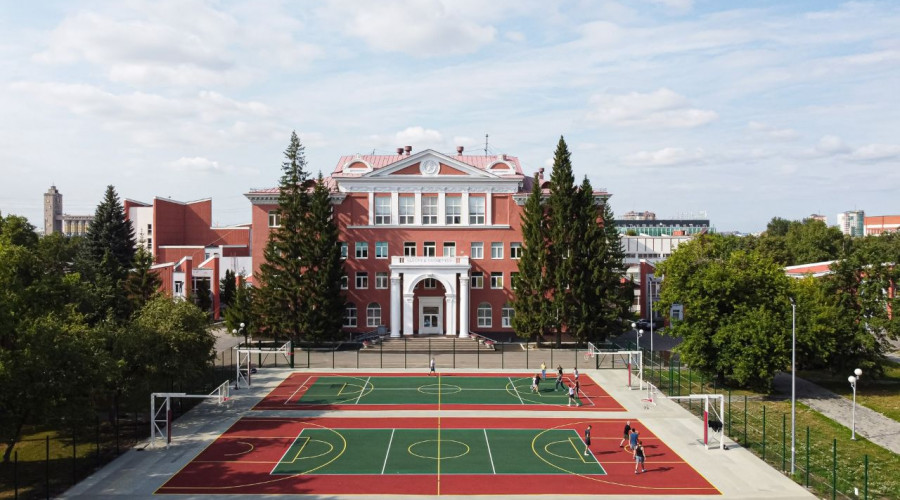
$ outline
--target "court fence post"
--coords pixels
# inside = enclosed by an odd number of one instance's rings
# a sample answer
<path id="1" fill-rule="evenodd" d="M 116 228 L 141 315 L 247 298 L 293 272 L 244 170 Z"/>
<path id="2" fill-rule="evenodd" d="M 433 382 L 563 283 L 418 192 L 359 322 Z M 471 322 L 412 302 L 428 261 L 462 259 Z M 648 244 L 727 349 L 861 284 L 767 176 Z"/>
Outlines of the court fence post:
<path id="1" fill-rule="evenodd" d="M 50 462 L 49 457 L 50 453 L 49 434 L 45 438 L 45 488 L 46 498 L 49 500 L 50 496 L 50 483 L 49 476 L 50 466 Z"/>
<path id="2" fill-rule="evenodd" d="M 728 391 L 728 421 L 727 426 L 728 424 L 727 432 L 729 436 L 732 435 L 732 415 L 731 398 L 732 394 L 730 388 Z M 702 384 L 701 389 L 702 391 Z"/>
<path id="3" fill-rule="evenodd" d="M 18 449 L 14 452 L 13 475 L 13 482 L 14 498 L 18 500 Z"/>
<path id="4" fill-rule="evenodd" d="M 499 347 L 501 350 L 501 369 L 504 369 L 505 365 L 505 349 L 503 349 L 503 343 L 501 342 L 497 344 L 499 345 Z"/>
<path id="5" fill-rule="evenodd" d="M 783 414 L 782 431 L 782 471 L 785 472 L 786 470 L 786 418 L 787 414 Z"/>
<path id="6" fill-rule="evenodd" d="M 383 342 L 379 342 L 380 350 L 380 368 L 383 368 Z"/>
<path id="7" fill-rule="evenodd" d="M 479 341 L 476 345 L 477 349 L 476 354 L 476 368 L 480 370 L 480 347 L 481 343 Z"/>
<path id="8" fill-rule="evenodd" d="M 748 397 L 745 393 L 744 400 L 744 416 L 743 420 L 744 426 L 744 433 L 743 431 L 745 444 L 750 449 L 750 443 L 749 438 L 747 432 L 748 408 Z"/>
<path id="9" fill-rule="evenodd" d="M 408 366 L 407 365 L 407 346 L 408 346 L 407 342 L 408 338 L 407 340 L 404 336 L 404 366 L 405 370 Z"/>
<path id="10" fill-rule="evenodd" d="M 765 462 L 766 452 L 766 406 L 762 404 L 762 458 Z"/>
<path id="11" fill-rule="evenodd" d="M 76 434 L 73 428 L 72 437 L 72 487 L 77 483 L 77 439 Z"/>
<path id="12" fill-rule="evenodd" d="M 336 349 L 332 349 L 332 367 L 334 370 L 336 363 L 336 358 L 335 360 L 336 354 Z"/>
<path id="13" fill-rule="evenodd" d="M 868 469 L 869 471 L 868 464 L 868 453 L 864 457 L 864 500 L 868 500 Z"/>
<path id="14" fill-rule="evenodd" d="M 810 428 L 808 425 L 806 428 L 806 457 L 805 480 L 805 485 L 808 490 L 809 486 L 810 464 Z"/>
<path id="15" fill-rule="evenodd" d="M 359 368 L 360 360 L 360 353 L 361 349 L 358 348 L 357 351 L 356 362 L 356 366 L 357 370 Z"/>
<path id="16" fill-rule="evenodd" d="M 836 500 L 836 484 L 837 476 L 836 478 L 837 462 L 837 440 L 835 437 L 833 440 L 833 447 L 832 476 L 832 500 Z"/>
<path id="17" fill-rule="evenodd" d="M 455 344 L 457 339 L 453 337 L 452 346 L 452 364 L 454 369 L 456 368 L 456 364 L 455 363 L 456 357 Z"/>

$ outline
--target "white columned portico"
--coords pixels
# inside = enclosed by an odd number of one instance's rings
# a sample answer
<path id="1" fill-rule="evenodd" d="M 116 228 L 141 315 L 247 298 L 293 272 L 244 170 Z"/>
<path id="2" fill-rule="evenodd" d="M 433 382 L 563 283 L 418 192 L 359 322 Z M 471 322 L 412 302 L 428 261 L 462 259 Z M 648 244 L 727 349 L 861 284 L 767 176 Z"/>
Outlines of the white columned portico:
<path id="1" fill-rule="evenodd" d="M 406 293 L 403 297 L 403 335 L 408 336 L 413 335 L 414 331 L 413 327 L 414 311 L 413 307 L 414 301 L 414 293 Z"/>
<path id="2" fill-rule="evenodd" d="M 401 335 L 401 312 L 402 308 L 401 295 L 401 275 L 391 275 L 391 296 L 390 300 L 391 308 L 390 316 L 391 326 L 391 332 L 390 336 L 393 338 L 399 338 Z"/>
<path id="3" fill-rule="evenodd" d="M 459 338 L 465 338 L 469 337 L 468 327 L 469 313 L 469 277 L 467 273 L 460 273 L 459 282 Z"/>
<path id="4" fill-rule="evenodd" d="M 455 294 L 447 293 L 445 296 L 445 309 L 446 313 L 445 315 L 447 319 L 445 330 L 445 335 L 455 335 L 457 322 L 456 319 L 458 312 L 455 307 L 456 299 Z"/>

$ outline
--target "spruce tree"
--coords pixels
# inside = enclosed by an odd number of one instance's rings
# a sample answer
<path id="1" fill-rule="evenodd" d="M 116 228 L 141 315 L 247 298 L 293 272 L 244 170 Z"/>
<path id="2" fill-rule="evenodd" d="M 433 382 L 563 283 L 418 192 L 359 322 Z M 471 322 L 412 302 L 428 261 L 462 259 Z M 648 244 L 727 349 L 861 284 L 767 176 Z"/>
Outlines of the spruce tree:
<path id="1" fill-rule="evenodd" d="M 547 267 L 552 299 L 549 319 L 556 333 L 556 344 L 560 345 L 562 332 L 571 322 L 575 304 L 569 288 L 577 277 L 576 263 L 572 256 L 572 252 L 578 241 L 584 235 L 578 233 L 577 222 L 579 216 L 577 191 L 574 182 L 570 154 L 564 139 L 560 137 L 554 156 L 554 162 L 550 180 L 550 192 L 547 203 L 548 207 L 549 241 Z"/>
<path id="2" fill-rule="evenodd" d="M 237 280 L 235 272 L 230 269 L 226 270 L 224 278 L 221 279 L 219 284 L 220 288 L 220 303 L 225 309 L 233 303 L 237 288 Z"/>
<path id="3" fill-rule="evenodd" d="M 344 315 L 345 302 L 341 289 L 341 280 L 344 273 L 340 250 L 339 231 L 334 221 L 329 189 L 320 173 L 316 181 L 310 202 L 308 216 L 302 229 L 304 246 L 305 277 L 303 295 L 306 307 L 303 308 L 302 322 L 307 340 L 317 342 L 327 340 L 336 340 L 340 334 Z"/>
<path id="4" fill-rule="evenodd" d="M 586 176 L 575 196 L 574 203 L 576 216 L 572 223 L 575 233 L 581 236 L 573 242 L 569 252 L 572 268 L 572 279 L 569 286 L 569 291 L 571 306 L 567 332 L 580 342 L 591 340 L 591 333 L 595 326 L 595 322 L 599 307 L 596 283 L 592 279 L 592 261 L 597 255 L 597 240 L 602 238 L 602 234 L 597 225 L 599 215 L 593 197 L 593 190 Z"/>
<path id="5" fill-rule="evenodd" d="M 546 279 L 547 231 L 540 178 L 535 176 L 531 193 L 524 206 L 522 217 L 522 226 L 523 244 L 522 255 L 518 263 L 518 272 L 516 281 L 512 283 L 514 294 L 512 304 L 515 312 L 512 324 L 518 336 L 529 339 L 542 337 L 546 323 L 548 283 Z"/>
<path id="6" fill-rule="evenodd" d="M 600 211 L 600 226 L 594 225 L 602 234 L 602 239 L 598 238 L 594 258 L 591 263 L 592 280 L 597 288 L 599 309 L 595 317 L 597 322 L 593 327 L 592 335 L 597 341 L 602 342 L 622 331 L 622 319 L 628 317 L 634 294 L 630 281 L 626 279 L 627 266 L 625 262 L 625 252 L 622 242 L 622 237 L 615 225 L 615 215 L 607 198 Z"/>
<path id="7" fill-rule="evenodd" d="M 307 179 L 305 152 L 297 134 L 293 132 L 288 146 L 284 153 L 285 160 L 282 164 L 282 174 L 279 187 L 278 210 L 279 224 L 271 229 L 264 253 L 264 259 L 260 267 L 257 278 L 259 289 L 257 296 L 260 315 L 258 328 L 276 339 L 286 337 L 295 342 L 301 338 L 304 332 L 305 306 L 303 302 L 304 274 L 304 263 L 303 254 L 306 234 L 303 229 L 309 208 L 309 195 L 305 184 Z"/>
<path id="8" fill-rule="evenodd" d="M 137 248 L 134 258 L 133 266 L 125 282 L 125 288 L 132 305 L 132 311 L 139 311 L 159 290 L 162 282 L 159 276 L 151 270 L 153 263 L 153 255 L 141 244 Z"/>

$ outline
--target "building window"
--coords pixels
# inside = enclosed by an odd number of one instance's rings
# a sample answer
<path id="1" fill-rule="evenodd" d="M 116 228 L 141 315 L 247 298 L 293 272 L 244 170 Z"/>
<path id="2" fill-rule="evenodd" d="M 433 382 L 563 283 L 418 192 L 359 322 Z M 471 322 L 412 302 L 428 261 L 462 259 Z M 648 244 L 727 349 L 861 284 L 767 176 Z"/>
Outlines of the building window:
<path id="1" fill-rule="evenodd" d="M 147 240 L 146 247 L 148 250 L 152 250 L 152 238 L 148 238 Z"/>
<path id="2" fill-rule="evenodd" d="M 455 242 L 443 242 L 443 257 L 456 257 L 456 247 Z"/>
<path id="3" fill-rule="evenodd" d="M 399 225 L 409 225 L 414 224 L 415 218 L 415 198 L 408 196 L 399 198 L 398 214 L 399 218 Z"/>
<path id="4" fill-rule="evenodd" d="M 276 211 L 268 211 L 268 223 L 269 227 L 280 227 L 281 223 L 281 215 L 279 211 L 275 210 Z"/>
<path id="5" fill-rule="evenodd" d="M 409 257 L 416 257 L 416 242 L 404 242 L 404 256 Z"/>
<path id="6" fill-rule="evenodd" d="M 423 285 L 425 289 L 436 289 L 436 283 L 437 283 L 436 279 L 432 278 L 425 278 L 423 281 Z"/>
<path id="7" fill-rule="evenodd" d="M 152 236 L 152 224 L 147 224 L 147 236 Z"/>
<path id="8" fill-rule="evenodd" d="M 388 258 L 388 242 L 375 242 L 375 258 L 380 259 L 384 259 Z"/>
<path id="9" fill-rule="evenodd" d="M 176 281 L 174 285 L 174 294 L 179 295 L 183 294 L 183 282 L 181 281 Z"/>
<path id="10" fill-rule="evenodd" d="M 347 275 L 345 275 L 341 277 L 341 289 L 345 290 L 349 289 L 349 279 Z"/>
<path id="11" fill-rule="evenodd" d="M 436 242 L 424 242 L 423 247 L 423 256 L 428 257 L 436 257 Z"/>
<path id="12" fill-rule="evenodd" d="M 503 242 L 491 242 L 491 259 L 503 259 Z"/>
<path id="13" fill-rule="evenodd" d="M 519 272 L 511 272 L 510 275 L 510 282 L 512 290 L 517 288 L 517 284 L 519 277 Z"/>
<path id="14" fill-rule="evenodd" d="M 484 246 L 483 242 L 471 242 L 471 248 L 470 253 L 472 259 L 483 259 L 484 251 Z"/>
<path id="15" fill-rule="evenodd" d="M 469 197 L 469 223 L 473 225 L 481 225 L 485 224 L 485 197 Z"/>
<path id="16" fill-rule="evenodd" d="M 445 197 L 445 217 L 447 225 L 456 225 L 461 224 L 461 197 L 455 196 L 453 197 Z"/>
<path id="17" fill-rule="evenodd" d="M 349 250 L 348 243 L 344 242 L 340 242 L 340 251 L 341 257 L 342 259 L 346 259 L 348 258 Z"/>
<path id="18" fill-rule="evenodd" d="M 377 303 L 370 303 L 367 307 L 367 327 L 376 327 L 381 325 L 381 306 Z"/>
<path id="19" fill-rule="evenodd" d="M 389 277 L 387 272 L 376 272 L 375 277 L 375 289 L 387 289 L 388 285 Z"/>
<path id="20" fill-rule="evenodd" d="M 343 327 L 348 328 L 355 328 L 357 325 L 357 311 L 356 307 L 354 303 L 351 302 L 346 304 L 345 311 L 343 321 Z"/>
<path id="21" fill-rule="evenodd" d="M 501 326 L 504 328 L 512 328 L 512 322 L 514 315 L 514 310 L 508 303 L 503 306 L 501 313 Z"/>
<path id="22" fill-rule="evenodd" d="M 471 281 L 470 287 L 474 289 L 483 289 L 483 272 L 472 272 L 470 283 Z"/>
<path id="23" fill-rule="evenodd" d="M 356 272 L 356 289 L 368 289 L 368 272 Z"/>
<path id="24" fill-rule="evenodd" d="M 355 257 L 358 259 L 368 259 L 368 242 L 355 242 Z"/>
<path id="25" fill-rule="evenodd" d="M 477 323 L 478 327 L 483 328 L 492 328 L 492 312 L 490 304 L 486 303 L 482 303 L 478 306 L 477 313 Z"/>
<path id="26" fill-rule="evenodd" d="M 375 225 L 387 225 L 391 224 L 391 198 L 387 196 L 379 196 L 375 198 L 375 205 L 374 209 L 375 213 Z"/>
<path id="27" fill-rule="evenodd" d="M 434 225 L 438 223 L 438 196 L 422 196 L 421 200 L 422 206 L 422 225 Z"/>
<path id="28" fill-rule="evenodd" d="M 503 272 L 491 272 L 491 289 L 503 289 Z"/>
<path id="29" fill-rule="evenodd" d="M 522 244 L 519 242 L 511 242 L 510 245 L 510 259 L 520 259 L 522 255 Z"/>

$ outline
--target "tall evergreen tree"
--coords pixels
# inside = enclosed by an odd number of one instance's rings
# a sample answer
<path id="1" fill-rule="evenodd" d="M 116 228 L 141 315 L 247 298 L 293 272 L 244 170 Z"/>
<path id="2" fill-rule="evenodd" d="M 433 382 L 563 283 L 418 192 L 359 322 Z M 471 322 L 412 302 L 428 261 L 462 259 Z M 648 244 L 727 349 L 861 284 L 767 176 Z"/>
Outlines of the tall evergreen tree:
<path id="1" fill-rule="evenodd" d="M 627 317 L 633 300 L 633 289 L 626 279 L 625 251 L 622 244 L 621 235 L 615 225 L 615 217 L 607 198 L 600 211 L 600 221 L 591 225 L 592 230 L 599 233 L 599 237 L 591 238 L 594 242 L 593 258 L 590 263 L 591 276 L 590 280 L 595 290 L 595 308 L 592 312 L 593 323 L 591 327 L 591 335 L 594 340 L 600 342 L 606 341 L 610 336 L 620 333 L 622 326 L 621 319 Z"/>
<path id="2" fill-rule="evenodd" d="M 126 219 L 123 207 L 113 186 L 108 185 L 103 200 L 98 206 L 92 222 L 82 243 L 76 262 L 76 268 L 80 273 L 83 280 L 91 285 L 90 302 L 82 306 L 90 321 L 96 321 L 109 317 L 121 322 L 127 320 L 132 310 L 123 284 L 132 266 L 135 250 L 135 237 L 131 223 Z"/>
<path id="3" fill-rule="evenodd" d="M 512 324 L 518 336 L 525 338 L 539 338 L 545 333 L 544 329 L 547 324 L 547 297 L 549 284 L 546 275 L 547 243 L 548 236 L 545 215 L 545 207 L 542 201 L 541 179 L 535 175 L 531 193 L 524 206 L 522 221 L 523 248 L 521 258 L 518 262 L 518 272 L 516 281 L 512 283 L 514 294 L 512 304 L 515 312 Z"/>
<path id="4" fill-rule="evenodd" d="M 276 338 L 287 337 L 294 341 L 299 340 L 304 333 L 305 307 L 303 300 L 305 262 L 303 256 L 306 234 L 303 228 L 309 209 L 309 196 L 306 185 L 307 177 L 305 151 L 297 135 L 293 132 L 288 146 L 284 153 L 285 160 L 282 165 L 282 175 L 280 181 L 277 215 L 279 219 L 278 224 L 270 232 L 257 278 L 260 287 L 256 295 L 261 315 L 259 329 Z"/>
<path id="5" fill-rule="evenodd" d="M 560 137 L 554 156 L 554 162 L 550 180 L 550 192 L 547 202 L 548 207 L 549 241 L 547 260 L 547 268 L 552 300 L 549 320 L 555 329 L 557 345 L 561 342 L 561 332 L 571 324 L 575 303 L 570 288 L 577 276 L 576 260 L 572 258 L 572 251 L 584 235 L 578 233 L 577 221 L 579 217 L 577 189 L 574 184 L 570 154 L 564 138 Z"/>
<path id="6" fill-rule="evenodd" d="M 220 304 L 226 308 L 233 303 L 237 288 L 237 280 L 235 272 L 230 269 L 226 270 L 224 278 L 220 282 Z"/>
<path id="7" fill-rule="evenodd" d="M 303 299 L 305 303 L 301 316 L 306 338 L 312 341 L 333 340 L 339 337 L 342 325 L 345 302 L 341 289 L 341 280 L 344 273 L 340 251 L 339 232 L 334 221 L 329 189 L 320 173 L 316 181 L 310 202 L 308 216 L 302 228 L 304 246 L 303 255 L 305 278 L 303 285 Z"/>
<path id="8" fill-rule="evenodd" d="M 153 263 L 153 256 L 143 245 L 139 245 L 134 257 L 134 266 L 131 270 L 125 282 L 125 288 L 134 311 L 140 310 L 159 290 L 162 283 L 161 279 L 156 273 L 151 270 Z"/>
<path id="9" fill-rule="evenodd" d="M 257 325 L 254 323 L 257 317 L 254 313 L 254 299 L 257 289 L 246 284 L 244 276 L 239 275 L 233 302 L 224 312 L 226 328 L 228 332 L 236 331 L 238 335 L 247 336 L 254 334 L 257 330 Z M 244 323 L 244 328 L 241 330 L 240 324 Z"/>

